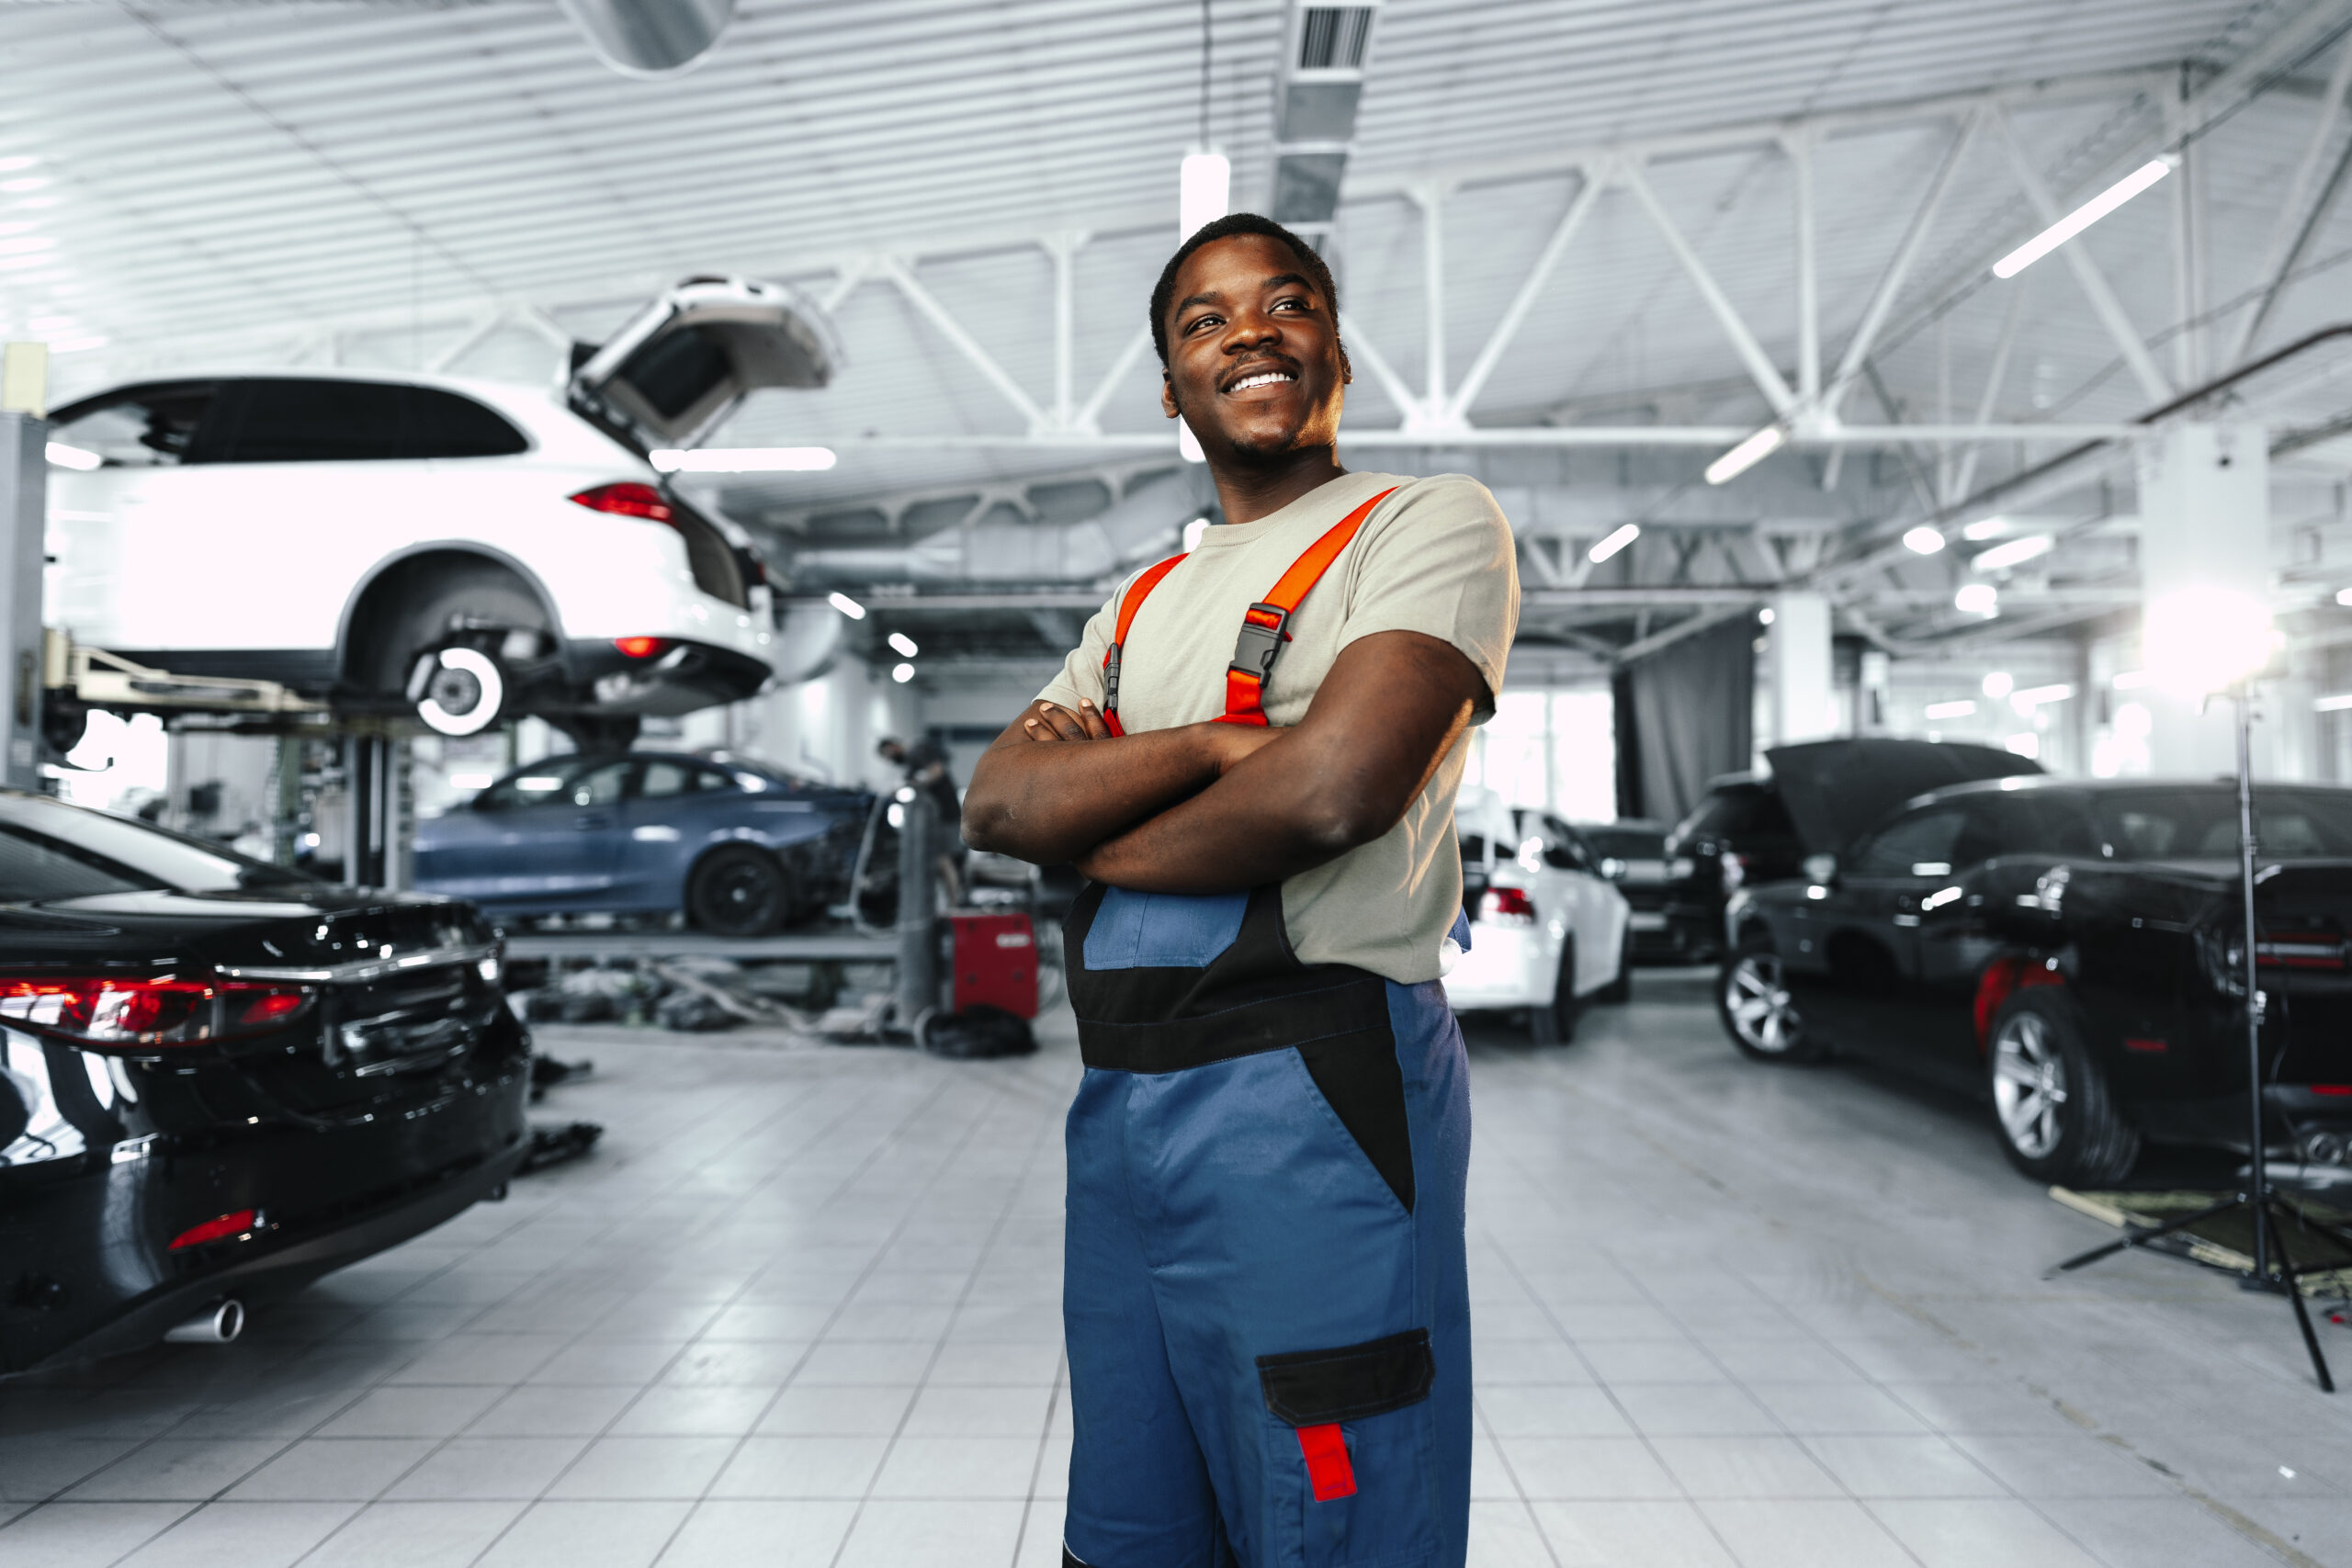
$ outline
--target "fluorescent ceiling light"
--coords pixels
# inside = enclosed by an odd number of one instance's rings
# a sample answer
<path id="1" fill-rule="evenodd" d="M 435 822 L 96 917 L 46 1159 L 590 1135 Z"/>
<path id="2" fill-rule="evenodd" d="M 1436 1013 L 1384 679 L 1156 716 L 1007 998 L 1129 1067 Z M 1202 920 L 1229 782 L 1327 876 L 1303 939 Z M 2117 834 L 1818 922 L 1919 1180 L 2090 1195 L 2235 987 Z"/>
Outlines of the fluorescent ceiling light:
<path id="1" fill-rule="evenodd" d="M 2149 161 L 1995 263 L 1992 269 L 1995 276 L 2006 279 L 2015 276 L 2171 173 L 2178 159 L 2168 154 Z"/>
<path id="2" fill-rule="evenodd" d="M 2054 538 L 2047 534 L 2025 536 L 1996 546 L 1978 554 L 1971 562 L 1972 569 L 1980 571 L 1995 571 L 2007 569 L 2047 553 L 2054 545 Z"/>
<path id="3" fill-rule="evenodd" d="M 1723 485 L 1784 445 L 1787 434 L 1779 424 L 1766 426 L 1748 436 L 1709 464 L 1704 471 L 1705 480 L 1712 485 Z"/>
<path id="4" fill-rule="evenodd" d="M 1223 154 L 1211 152 L 1188 153 L 1180 165 L 1180 244 L 1204 225 L 1226 215 L 1229 209 L 1230 164 Z"/>
<path id="5" fill-rule="evenodd" d="M 2315 700 L 2313 706 L 2317 712 L 2333 712 L 2352 709 L 2352 694 L 2325 695 Z"/>
<path id="6" fill-rule="evenodd" d="M 1962 528 L 1962 536 L 1972 543 L 1998 537 L 2008 532 L 2011 526 L 2009 518 L 1996 515 L 1972 522 Z"/>
<path id="7" fill-rule="evenodd" d="M 823 471 L 834 468 L 837 458 L 833 449 L 820 446 L 690 449 L 658 449 L 649 455 L 653 466 L 663 472 L 729 473 L 779 471 Z"/>
<path id="8" fill-rule="evenodd" d="M 1954 598 L 1954 607 L 1964 613 L 1990 616 L 1997 614 L 1997 592 L 1990 583 L 1972 583 L 1960 588 Z"/>
<path id="9" fill-rule="evenodd" d="M 1598 564 L 1605 561 L 1634 541 L 1640 536 L 1641 530 L 1639 525 L 1630 522 L 1621 525 L 1590 547 L 1588 553 L 1589 561 Z"/>
<path id="10" fill-rule="evenodd" d="M 1773 607 L 1767 605 L 1758 610 L 1758 618 L 1760 625 L 1769 626 L 1773 624 L 1776 618 L 1776 613 Z"/>
<path id="11" fill-rule="evenodd" d="M 1182 547 L 1184 553 L 1189 554 L 1197 548 L 1208 529 L 1212 525 L 1209 518 L 1204 515 L 1193 519 L 1185 525 L 1182 530 Z"/>
<path id="12" fill-rule="evenodd" d="M 1943 549 L 1947 542 L 1943 534 L 1934 527 L 1923 525 L 1909 529 L 1903 536 L 1903 542 L 1910 550 L 1922 555 L 1931 555 Z"/>
<path id="13" fill-rule="evenodd" d="M 910 659 L 915 658 L 919 651 L 918 645 L 903 632 L 894 631 L 888 635 L 888 641 L 894 649 L 906 658 Z"/>
<path id="14" fill-rule="evenodd" d="M 1922 710 L 1925 717 L 1930 720 L 1940 720 L 1970 716 L 1976 712 L 1976 704 L 1969 699 L 1928 705 Z"/>
<path id="15" fill-rule="evenodd" d="M 2150 683 L 2150 678 L 2146 671 L 2129 671 L 2117 673 L 2112 678 L 2110 684 L 2116 690 L 2132 690 L 2143 687 Z"/>
<path id="16" fill-rule="evenodd" d="M 915 673 L 915 667 L 910 663 L 901 662 L 894 667 L 891 673 L 894 682 L 904 684 L 911 681 Z"/>
<path id="17" fill-rule="evenodd" d="M 480 790 L 487 788 L 494 782 L 493 776 L 487 773 L 453 773 L 448 776 L 448 783 L 453 788 L 462 790 Z"/>
<path id="18" fill-rule="evenodd" d="M 2335 596 L 2335 603 L 2343 606 L 2352 607 L 2352 587 L 2338 591 Z"/>
<path id="19" fill-rule="evenodd" d="M 2033 709 L 2045 704 L 2052 704 L 2071 699 L 2075 694 L 2075 687 L 2064 682 L 2018 690 L 2010 696 L 2011 705 L 2022 715 L 2030 715 Z"/>
<path id="20" fill-rule="evenodd" d="M 828 603 L 838 611 L 853 620 L 863 620 L 867 613 L 864 606 L 845 594 L 837 592 L 828 593 Z"/>
<path id="21" fill-rule="evenodd" d="M 536 775 L 518 778 L 515 782 L 518 790 L 536 793 L 552 791 L 562 787 L 563 781 L 560 777 Z"/>
<path id="22" fill-rule="evenodd" d="M 62 443 L 52 441 L 47 443 L 45 452 L 47 461 L 52 465 L 76 470 L 86 471 L 96 469 L 103 466 L 103 458 L 97 454 Z"/>
<path id="23" fill-rule="evenodd" d="M 1986 674 L 1981 683 L 1981 690 L 1985 697 L 1997 701 L 2008 695 L 2015 688 L 2014 678 L 2007 671 L 1995 671 Z"/>

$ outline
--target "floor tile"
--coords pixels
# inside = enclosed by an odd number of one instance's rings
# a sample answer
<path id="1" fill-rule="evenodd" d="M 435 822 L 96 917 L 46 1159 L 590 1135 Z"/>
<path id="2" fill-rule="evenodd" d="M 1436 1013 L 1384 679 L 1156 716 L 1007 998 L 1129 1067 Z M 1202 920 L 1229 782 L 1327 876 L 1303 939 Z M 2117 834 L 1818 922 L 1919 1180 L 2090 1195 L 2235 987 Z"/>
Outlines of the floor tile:
<path id="1" fill-rule="evenodd" d="M 711 1499 L 698 1505 L 659 1561 L 659 1568 L 831 1568 L 860 1506 L 851 1501 L 768 1501 Z"/>
<path id="2" fill-rule="evenodd" d="M 1956 1499 L 1949 1500 L 1887 1500 L 1869 1505 L 1881 1522 L 1917 1556 L 1925 1568 L 2096 1568 L 2096 1560 L 2025 1503 L 2011 1499 Z"/>
<path id="3" fill-rule="evenodd" d="M 356 1505 L 338 1503 L 258 1502 L 248 1503 L 215 1502 L 197 1509 L 121 1561 L 121 1568 L 289 1568 L 357 1510 Z"/>
<path id="4" fill-rule="evenodd" d="M 1780 1422 L 1745 1390 L 1730 1383 L 1611 1383 L 1610 1390 L 1638 1430 L 1646 1435 L 1730 1436 L 1779 1434 L 1782 1429 Z"/>
<path id="5" fill-rule="evenodd" d="M 1600 1388 L 1567 1385 L 1489 1386 L 1477 1392 L 1477 1408 L 1490 1430 L 1499 1436 L 1633 1437 L 1634 1429 L 1611 1394 Z"/>
<path id="6" fill-rule="evenodd" d="M 1533 1503 L 1532 1511 L 1558 1568 L 1738 1568 L 1695 1505 L 1679 1501 L 1546 1503 Z M 1815 1568 L 1834 1568 L 1826 1562 Z"/>
<path id="7" fill-rule="evenodd" d="M 754 1437 L 744 1439 L 735 1455 L 712 1484 L 711 1496 L 782 1499 L 864 1497 L 880 1464 L 889 1441 L 880 1438 L 784 1438 Z"/>
<path id="8" fill-rule="evenodd" d="M 2139 1568 L 2158 1563 L 2166 1568 L 2275 1568 L 2280 1560 L 2270 1549 L 2210 1509 L 2184 1496 L 2128 1499 L 2052 1498 L 2037 1505 L 2040 1512 L 2108 1568 Z M 2352 1542 L 2352 1502 L 2335 1505 L 2323 1530 L 2299 1542 L 2282 1517 L 2271 1514 L 2270 1530 L 2307 1555 L 2340 1554 L 2344 1542 Z"/>
<path id="9" fill-rule="evenodd" d="M 483 1384 L 505 1387 L 525 1381 L 567 1345 L 566 1337 L 522 1334 L 459 1334 L 433 1343 L 387 1381 L 390 1384 Z"/>
<path id="10" fill-rule="evenodd" d="M 528 1500 L 541 1495 L 587 1444 L 583 1438 L 461 1438 L 447 1441 L 385 1494 L 390 1500 Z"/>
<path id="11" fill-rule="evenodd" d="M 1948 1439 L 1939 1436 L 1815 1436 L 1803 1439 L 1804 1447 L 1856 1497 L 1973 1497 L 2007 1495 L 2009 1490 Z"/>
<path id="12" fill-rule="evenodd" d="M 1523 1495 L 1532 1499 L 1642 1499 L 1679 1497 L 1680 1489 L 1642 1440 L 1632 1438 L 1505 1438 L 1497 1440 Z"/>
<path id="13" fill-rule="evenodd" d="M 668 1436 L 737 1436 L 749 1432 L 773 1401 L 778 1389 L 774 1386 L 718 1387 L 693 1386 L 675 1387 L 664 1384 L 649 1389 L 614 1422 L 611 1430 L 617 1435 Z"/>
<path id="14" fill-rule="evenodd" d="M 1740 1568 L 1921 1568 L 1917 1560 L 1860 1504 L 1842 1500 L 1715 1500 L 1700 1503 L 1700 1511 L 1729 1549 Z"/>
<path id="15" fill-rule="evenodd" d="M 1954 1443 L 2014 1493 L 2026 1498 L 2177 1496 L 2178 1488 L 2147 1464 L 2087 1433 L 2076 1432 L 2067 1436 L 2044 1438 L 2005 1435 L 1964 1434 L 1954 1437 Z"/>
<path id="16" fill-rule="evenodd" d="M 371 1391 L 318 1430 L 322 1437 L 444 1437 L 455 1434 L 496 1403 L 504 1391 L 499 1388 L 466 1386 L 382 1387 Z"/>
<path id="17" fill-rule="evenodd" d="M 465 1435 L 476 1437 L 593 1436 L 608 1427 L 637 1395 L 634 1388 L 610 1385 L 560 1385 L 531 1384 L 511 1391 L 465 1428 Z"/>
<path id="18" fill-rule="evenodd" d="M 376 1497 L 435 1449 L 433 1438 L 311 1438 L 297 1442 L 269 1461 L 225 1495 L 232 1501 L 368 1501 Z"/>
<path id="19" fill-rule="evenodd" d="M 590 1499 L 699 1498 L 734 1452 L 739 1440 L 733 1438 L 610 1437 L 593 1442 L 547 1490 L 548 1497 Z"/>
<path id="20" fill-rule="evenodd" d="M 1659 1437 L 1652 1439 L 1653 1450 L 1692 1498 L 1813 1498 L 1843 1496 L 1845 1489 L 1792 1438 L 1766 1437 Z"/>
<path id="21" fill-rule="evenodd" d="M 1751 1389 L 1756 1398 L 1792 1432 L 1802 1434 L 1917 1434 L 1928 1429 L 1918 1416 L 1883 1391 L 1863 1384 L 1758 1383 Z"/>
<path id="22" fill-rule="evenodd" d="M 867 1385 L 793 1385 L 783 1390 L 754 1428 L 759 1434 L 776 1436 L 889 1436 L 899 1431 L 916 1393 L 913 1386 Z M 944 1392 L 934 1386 L 926 1392 Z"/>
<path id="23" fill-rule="evenodd" d="M 518 1516 L 526 1505 L 519 1502 L 441 1501 L 434 1502 L 380 1502 L 368 1506 L 344 1524 L 301 1562 L 300 1568 L 468 1568 Z"/>
<path id="24" fill-rule="evenodd" d="M 1040 1438 L 1034 1436 L 956 1438 L 900 1437 L 892 1446 L 873 1485 L 874 1497 L 987 1498 L 1020 1498 L 1028 1496 L 1038 1457 Z"/>
<path id="25" fill-rule="evenodd" d="M 1009 1563 L 1021 1529 L 1024 1506 L 1017 1502 L 877 1500 L 868 1503 L 860 1514 L 837 1562 L 837 1568 L 904 1568 L 919 1563 L 928 1568 L 1001 1568 Z"/>
<path id="26" fill-rule="evenodd" d="M 150 1441 L 88 1477 L 64 1495 L 74 1501 L 191 1501 L 213 1497 L 266 1463 L 287 1445 L 276 1438 L 215 1439 L 161 1438 Z"/>
<path id="27" fill-rule="evenodd" d="M 51 1503 L 20 1515 L 0 1529 L 0 1561 L 48 1568 L 107 1568 L 193 1510 L 194 1505 L 180 1503 Z"/>
<path id="28" fill-rule="evenodd" d="M 1046 1387 L 1012 1388 L 975 1386 L 926 1386 L 917 1396 L 902 1429 L 908 1437 L 1034 1437 L 1044 1430 L 1053 1390 Z"/>
<path id="29" fill-rule="evenodd" d="M 530 1506 L 479 1561 L 476 1568 L 650 1568 L 675 1534 L 692 1506 L 684 1502 L 543 1501 Z"/>
<path id="30" fill-rule="evenodd" d="M 15 1437 L 0 1438 L 0 1501 L 17 1503 L 39 1502 L 66 1491 L 129 1453 L 140 1440 L 132 1438 L 57 1438 Z"/>

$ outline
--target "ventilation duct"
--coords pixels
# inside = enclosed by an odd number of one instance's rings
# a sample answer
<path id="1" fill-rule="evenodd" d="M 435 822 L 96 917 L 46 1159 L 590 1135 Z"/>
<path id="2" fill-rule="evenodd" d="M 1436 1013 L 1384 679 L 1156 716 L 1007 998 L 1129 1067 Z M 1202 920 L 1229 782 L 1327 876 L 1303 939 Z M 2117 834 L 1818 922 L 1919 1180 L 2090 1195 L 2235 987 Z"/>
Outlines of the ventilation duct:
<path id="1" fill-rule="evenodd" d="M 832 668 L 846 643 L 847 619 L 829 604 L 799 603 L 785 607 L 768 658 L 778 685 L 792 685 L 820 677 Z"/>
<path id="2" fill-rule="evenodd" d="M 684 71 L 701 60 L 717 43 L 733 18 L 737 0 L 560 0 L 563 9 L 606 65 L 625 75 L 645 78 L 666 76 Z"/>
<path id="3" fill-rule="evenodd" d="M 967 527 L 949 527 L 912 544 L 804 550 L 793 555 L 789 570 L 795 582 L 807 587 L 883 583 L 1096 583 L 1176 550 L 1183 524 L 1202 515 L 1209 502 L 1207 480 L 1185 470 L 1147 481 L 1096 517 L 1069 525 L 988 523 Z"/>

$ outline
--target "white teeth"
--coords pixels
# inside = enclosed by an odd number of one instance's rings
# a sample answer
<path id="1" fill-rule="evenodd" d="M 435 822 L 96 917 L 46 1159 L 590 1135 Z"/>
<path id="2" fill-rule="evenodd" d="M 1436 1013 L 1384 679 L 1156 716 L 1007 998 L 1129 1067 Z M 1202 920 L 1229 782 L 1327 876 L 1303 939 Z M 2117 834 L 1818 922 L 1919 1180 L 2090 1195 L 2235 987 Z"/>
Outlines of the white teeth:
<path id="1" fill-rule="evenodd" d="M 1240 390 L 1265 385 L 1289 382 L 1295 378 L 1289 374 L 1281 372 L 1266 372 L 1247 378 L 1234 384 L 1227 390 Z"/>

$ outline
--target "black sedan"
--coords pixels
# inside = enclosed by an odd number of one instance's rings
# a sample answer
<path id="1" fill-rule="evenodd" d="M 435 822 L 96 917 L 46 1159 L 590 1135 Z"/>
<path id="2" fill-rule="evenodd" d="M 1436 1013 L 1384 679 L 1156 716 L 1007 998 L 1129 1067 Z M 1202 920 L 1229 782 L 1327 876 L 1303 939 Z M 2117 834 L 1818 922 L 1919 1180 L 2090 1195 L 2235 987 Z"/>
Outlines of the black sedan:
<path id="1" fill-rule="evenodd" d="M 203 842 L 36 795 L 0 791 L 0 1373 L 134 1348 L 164 1338 L 232 1338 L 246 1309 L 430 1228 L 503 1187 L 527 1153 L 528 1041 L 503 1002 L 495 933 L 472 908 L 445 899 L 341 889 Z"/>
<path id="2" fill-rule="evenodd" d="M 1805 851 L 1772 777 L 1739 773 L 1714 779 L 1691 812 L 1666 837 L 1662 849 L 1667 863 L 1662 907 L 1670 949 L 1690 960 L 1713 960 L 1724 951 L 1725 903 L 1741 886 L 1795 874 Z"/>
<path id="3" fill-rule="evenodd" d="M 1946 786 L 1884 812 L 1888 789 L 1836 749 L 1872 743 L 1826 743 L 1771 753 L 1783 795 L 1809 843 L 1839 847 L 1809 862 L 1807 877 L 1743 890 L 1731 909 L 1737 942 L 1722 969 L 1718 1002 L 1732 1040 L 1753 1058 L 1805 1061 L 1836 1048 L 1961 1086 L 1991 1100 L 2008 1158 L 2034 1179 L 2081 1186 L 2114 1182 L 2129 1173 L 2143 1143 L 2188 1144 L 2245 1151 L 2247 1118 L 2234 785 L 2219 782 L 2066 781 L 2024 775 Z M 2266 784 L 2256 790 L 2266 1141 L 2272 1156 L 2341 1166 L 2352 1134 L 2352 789 Z M 1877 818 L 1877 826 L 1850 839 L 1837 824 Z"/>

